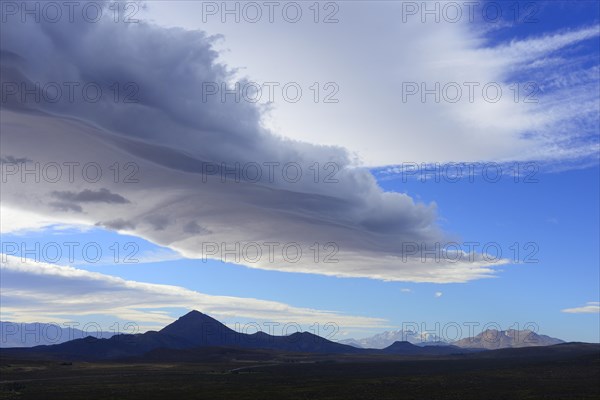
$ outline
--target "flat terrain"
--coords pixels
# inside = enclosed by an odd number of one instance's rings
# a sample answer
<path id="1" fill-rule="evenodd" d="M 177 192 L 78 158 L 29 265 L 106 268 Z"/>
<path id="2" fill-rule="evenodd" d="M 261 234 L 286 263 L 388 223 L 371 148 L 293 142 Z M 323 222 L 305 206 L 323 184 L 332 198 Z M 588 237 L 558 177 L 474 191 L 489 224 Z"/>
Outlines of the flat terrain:
<path id="1" fill-rule="evenodd" d="M 57 360 L 30 360 L 0 357 L 0 399 L 252 399 L 395 399 L 600 399 L 600 356 L 597 351 L 528 358 L 520 356 L 496 357 L 484 356 L 410 359 L 396 356 L 318 356 L 221 349 L 217 352 L 205 350 L 163 354 L 159 351 L 143 359 L 114 362 L 68 362 Z M 192 361 L 182 362 L 168 359 L 185 359 L 184 354 Z"/>

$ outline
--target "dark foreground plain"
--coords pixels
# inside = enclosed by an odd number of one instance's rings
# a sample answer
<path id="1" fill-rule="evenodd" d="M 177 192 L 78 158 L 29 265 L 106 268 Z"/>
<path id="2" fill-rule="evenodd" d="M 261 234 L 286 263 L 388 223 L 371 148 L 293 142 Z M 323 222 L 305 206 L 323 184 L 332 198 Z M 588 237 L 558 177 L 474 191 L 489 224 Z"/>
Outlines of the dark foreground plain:
<path id="1" fill-rule="evenodd" d="M 23 357 L 0 355 L 0 399 L 7 399 L 279 399 L 503 399 L 600 399 L 600 347 L 596 345 L 569 343 L 546 348 L 526 349 L 508 349 L 468 355 L 437 357 L 425 357 L 349 355 L 317 355 L 241 349 L 209 348 L 174 351 L 160 349 L 135 359 L 99 362 L 83 362 L 54 359 L 37 360 L 30 355 Z"/>

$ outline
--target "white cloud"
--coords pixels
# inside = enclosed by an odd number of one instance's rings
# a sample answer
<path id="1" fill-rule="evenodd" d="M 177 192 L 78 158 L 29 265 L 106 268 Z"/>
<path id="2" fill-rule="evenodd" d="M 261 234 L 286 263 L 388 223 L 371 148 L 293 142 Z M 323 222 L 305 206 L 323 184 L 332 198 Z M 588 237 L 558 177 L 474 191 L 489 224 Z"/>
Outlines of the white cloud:
<path id="1" fill-rule="evenodd" d="M 585 46 L 593 46 L 600 32 L 599 25 L 568 26 L 554 31 L 540 32 L 540 24 L 520 24 L 521 29 L 512 34 L 510 24 L 470 23 L 466 17 L 456 23 L 436 22 L 421 23 L 419 15 L 402 22 L 402 2 L 340 2 L 340 22 L 336 24 L 314 24 L 309 18 L 292 26 L 280 20 L 265 24 L 222 23 L 218 15 L 200 22 L 202 4 L 197 2 L 149 3 L 148 15 L 160 24 L 206 30 L 213 34 L 224 34 L 220 57 L 232 65 L 243 66 L 242 75 L 257 82 L 322 82 L 335 81 L 339 86 L 339 104 L 306 102 L 294 103 L 276 102 L 266 119 L 267 125 L 290 138 L 326 145 L 341 145 L 356 153 L 367 165 L 378 166 L 414 162 L 545 160 L 581 160 L 597 154 L 599 84 L 596 55 L 578 51 Z M 472 104 L 465 94 L 458 103 L 409 101 L 405 104 L 402 99 L 402 82 L 427 82 L 428 86 L 450 83 L 476 82 L 480 85 Z M 485 102 L 480 89 L 487 83 L 501 84 L 503 95 L 498 103 Z M 523 103 L 523 84 L 534 81 L 541 87 L 534 97 L 539 103 Z M 515 82 L 521 85 L 517 103 L 514 99 Z M 544 8 L 561 7 L 560 3 L 544 3 Z M 496 35 L 511 38 L 498 42 Z M 513 12 L 505 7 L 504 16 Z M 306 60 L 319 59 L 318 64 Z M 270 62 L 276 56 L 278 63 Z"/>
<path id="2" fill-rule="evenodd" d="M 209 295 L 177 286 L 139 282 L 69 267 L 37 262 L 1 254 L 2 260 L 0 265 L 2 291 L 1 295 L 3 319 L 9 317 L 18 322 L 64 321 L 66 316 L 103 315 L 144 324 L 166 325 L 175 319 L 163 312 L 160 308 L 177 308 L 196 309 L 217 318 L 243 318 L 255 321 L 293 322 L 300 324 L 326 323 L 331 322 L 345 328 L 378 328 L 386 325 L 385 319 L 347 315 L 335 312 L 296 307 L 279 302 L 237 297 Z"/>
<path id="3" fill-rule="evenodd" d="M 585 306 L 563 309 L 562 312 L 567 313 L 576 313 L 574 314 L 587 313 L 596 314 L 600 313 L 600 302 L 588 302 Z"/>

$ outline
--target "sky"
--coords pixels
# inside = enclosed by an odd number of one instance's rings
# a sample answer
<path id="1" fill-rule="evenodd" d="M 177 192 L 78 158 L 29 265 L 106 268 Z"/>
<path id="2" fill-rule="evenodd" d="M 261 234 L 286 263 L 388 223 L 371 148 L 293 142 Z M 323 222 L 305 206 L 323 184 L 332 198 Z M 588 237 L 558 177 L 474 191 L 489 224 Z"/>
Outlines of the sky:
<path id="1" fill-rule="evenodd" d="M 260 3 L 182 2 L 147 1 L 143 3 L 81 2 L 71 14 L 34 3 L 26 13 L 20 3 L 2 2 L 1 205 L 1 319 L 20 322 L 97 322 L 104 328 L 134 322 L 140 331 L 160 328 L 194 308 L 250 333 L 259 328 L 276 335 L 309 330 L 334 340 L 365 337 L 386 330 L 416 327 L 452 341 L 489 329 L 528 329 L 570 341 L 600 342 L 600 171 L 599 162 L 600 6 L 595 2 L 428 2 L 359 2 L 280 2 L 271 9 Z"/>

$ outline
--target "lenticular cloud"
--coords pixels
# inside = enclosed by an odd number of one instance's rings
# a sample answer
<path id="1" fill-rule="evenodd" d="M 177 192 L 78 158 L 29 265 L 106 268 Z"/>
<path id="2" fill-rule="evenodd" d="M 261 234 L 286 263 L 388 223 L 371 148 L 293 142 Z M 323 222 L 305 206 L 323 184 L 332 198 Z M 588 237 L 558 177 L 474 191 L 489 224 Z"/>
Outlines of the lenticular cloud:
<path id="1" fill-rule="evenodd" d="M 148 23 L 117 24 L 107 14 L 94 24 L 82 19 L 52 23 L 11 19 L 2 25 L 2 197 L 3 213 L 10 209 L 32 218 L 31 226 L 40 226 L 31 215 L 64 223 L 83 223 L 127 232 L 173 249 L 190 258 L 215 258 L 255 268 L 353 277 L 422 282 L 463 282 L 493 275 L 493 266 L 504 262 L 457 250 L 452 257 L 422 258 L 419 249 L 449 240 L 436 224 L 436 204 L 421 204 L 404 194 L 383 192 L 369 171 L 354 164 L 345 149 L 286 140 L 261 126 L 261 109 L 250 102 L 228 102 L 202 96 L 203 82 L 226 82 L 231 73 L 229 67 L 218 63 L 212 45 L 214 39 L 198 31 L 162 28 Z"/>

